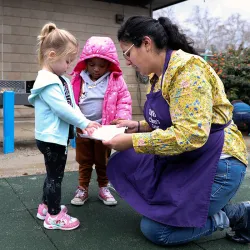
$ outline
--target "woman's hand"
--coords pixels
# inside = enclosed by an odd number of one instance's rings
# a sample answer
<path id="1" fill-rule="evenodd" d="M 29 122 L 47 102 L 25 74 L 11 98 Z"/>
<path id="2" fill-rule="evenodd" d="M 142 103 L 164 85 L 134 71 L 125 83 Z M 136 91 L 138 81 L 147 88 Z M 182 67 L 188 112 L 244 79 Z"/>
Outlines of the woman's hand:
<path id="1" fill-rule="evenodd" d="M 125 120 L 121 119 L 115 119 L 117 120 L 113 120 L 112 123 L 113 124 L 117 125 L 117 127 L 127 127 L 126 133 L 134 133 L 138 132 L 138 121 Z"/>
<path id="2" fill-rule="evenodd" d="M 126 150 L 133 147 L 132 136 L 131 134 L 120 134 L 118 135 L 117 135 L 110 140 L 108 141 L 102 141 L 104 145 L 108 146 L 109 148 L 114 149 L 118 151 L 121 151 Z"/>

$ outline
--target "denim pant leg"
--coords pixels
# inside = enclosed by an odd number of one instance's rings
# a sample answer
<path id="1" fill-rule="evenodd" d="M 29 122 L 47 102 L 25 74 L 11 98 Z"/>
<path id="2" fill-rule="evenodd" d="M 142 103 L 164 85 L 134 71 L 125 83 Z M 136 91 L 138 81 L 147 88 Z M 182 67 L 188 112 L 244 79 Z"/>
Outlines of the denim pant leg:
<path id="1" fill-rule="evenodd" d="M 236 193 L 240 186 L 245 176 L 246 172 L 246 166 L 241 162 L 237 159 L 233 157 L 230 158 L 222 159 L 219 162 L 212 189 L 210 200 L 210 204 L 209 211 L 208 215 L 211 216 L 220 211 L 233 197 Z"/>
<path id="2" fill-rule="evenodd" d="M 211 196 L 210 200 L 211 200 L 209 211 L 209 216 L 205 225 L 201 228 L 187 228 L 175 227 L 162 224 L 154 221 L 144 216 L 141 221 L 141 230 L 145 237 L 151 241 L 156 244 L 163 245 L 177 245 L 186 243 L 195 240 L 199 239 L 200 237 L 209 235 L 216 231 L 217 227 L 214 221 L 211 216 L 215 213 L 219 212 L 230 200 L 235 194 L 244 178 L 246 171 L 246 166 L 238 160 L 232 157 L 225 159 L 219 161 L 217 171 L 212 188 Z"/>

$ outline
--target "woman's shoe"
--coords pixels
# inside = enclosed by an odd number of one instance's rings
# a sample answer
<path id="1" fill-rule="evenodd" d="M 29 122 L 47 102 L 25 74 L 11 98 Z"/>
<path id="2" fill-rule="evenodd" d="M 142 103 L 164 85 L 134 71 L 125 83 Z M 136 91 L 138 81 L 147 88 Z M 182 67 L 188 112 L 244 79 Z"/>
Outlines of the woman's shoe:
<path id="1" fill-rule="evenodd" d="M 250 243 L 250 201 L 245 201 L 247 202 L 242 202 L 238 204 L 229 204 L 224 207 L 223 210 L 226 214 L 229 219 L 230 223 L 230 227 L 232 228 L 232 231 L 228 232 L 226 235 L 227 238 L 233 241 L 244 244 L 246 243 Z"/>

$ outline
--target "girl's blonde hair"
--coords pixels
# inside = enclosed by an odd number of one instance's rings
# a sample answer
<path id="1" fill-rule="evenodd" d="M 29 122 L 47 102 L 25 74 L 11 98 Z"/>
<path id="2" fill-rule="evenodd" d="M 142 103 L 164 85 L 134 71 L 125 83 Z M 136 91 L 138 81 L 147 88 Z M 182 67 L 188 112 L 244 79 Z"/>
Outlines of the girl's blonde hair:
<path id="1" fill-rule="evenodd" d="M 78 49 L 78 42 L 76 38 L 69 32 L 63 29 L 58 29 L 54 23 L 48 23 L 43 26 L 39 36 L 37 37 L 38 43 L 38 60 L 40 65 L 43 65 L 45 60 L 48 55 L 50 51 L 55 51 L 56 55 L 56 59 L 69 55 L 73 57 L 77 55 Z"/>

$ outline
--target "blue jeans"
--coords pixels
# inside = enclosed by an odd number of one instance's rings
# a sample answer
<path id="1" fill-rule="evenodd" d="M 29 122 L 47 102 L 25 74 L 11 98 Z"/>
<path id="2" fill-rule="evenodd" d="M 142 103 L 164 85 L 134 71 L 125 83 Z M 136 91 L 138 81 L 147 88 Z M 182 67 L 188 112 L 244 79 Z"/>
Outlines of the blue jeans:
<path id="1" fill-rule="evenodd" d="M 246 172 L 246 166 L 241 162 L 235 158 L 232 157 L 228 158 L 219 160 L 218 166 L 212 189 L 210 200 L 210 204 L 208 218 L 206 224 L 201 228 L 187 228 L 175 227 L 162 224 L 154 221 L 144 216 L 141 221 L 141 230 L 145 237 L 151 241 L 156 244 L 163 245 L 177 245 L 186 243 L 191 241 L 196 240 L 203 236 L 211 235 L 217 228 L 215 223 L 211 216 L 219 212 L 232 198 L 235 195 L 243 180 Z"/>

